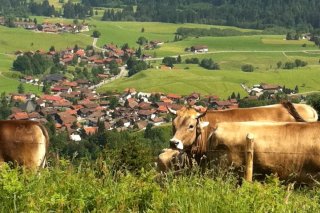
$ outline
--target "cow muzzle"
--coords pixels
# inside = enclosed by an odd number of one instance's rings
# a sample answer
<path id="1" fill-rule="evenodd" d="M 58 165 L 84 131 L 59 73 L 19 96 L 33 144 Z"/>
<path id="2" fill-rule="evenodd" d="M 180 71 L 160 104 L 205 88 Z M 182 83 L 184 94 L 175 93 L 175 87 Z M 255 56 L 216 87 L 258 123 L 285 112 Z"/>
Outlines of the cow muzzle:
<path id="1" fill-rule="evenodd" d="M 174 147 L 175 147 L 180 150 L 183 150 L 184 147 L 182 141 L 178 139 L 174 138 L 173 138 L 171 139 L 170 140 L 170 144 Z"/>

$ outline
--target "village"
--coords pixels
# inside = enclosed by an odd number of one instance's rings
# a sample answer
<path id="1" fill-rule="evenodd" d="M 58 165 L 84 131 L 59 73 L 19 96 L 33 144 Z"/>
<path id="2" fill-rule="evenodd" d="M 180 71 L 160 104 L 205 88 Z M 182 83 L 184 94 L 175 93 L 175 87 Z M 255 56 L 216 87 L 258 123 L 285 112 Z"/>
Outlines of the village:
<path id="1" fill-rule="evenodd" d="M 98 122 L 103 122 L 106 130 L 111 130 L 122 131 L 129 130 L 138 131 L 146 128 L 148 124 L 155 126 L 162 125 L 171 122 L 171 117 L 167 109 L 179 110 L 191 100 L 199 106 L 198 109 L 203 112 L 207 108 L 219 110 L 239 108 L 239 104 L 237 98 L 230 98 L 227 100 L 221 100 L 218 96 L 214 95 L 201 96 L 200 94 L 195 92 L 187 96 L 183 96 L 176 94 L 165 94 L 160 92 L 154 93 L 149 93 L 138 91 L 134 88 L 127 88 L 121 92 L 110 92 L 103 94 L 98 93 L 92 83 L 87 80 L 81 79 L 74 81 L 69 81 L 61 76 L 49 75 L 44 78 L 53 82 L 50 94 L 46 94 L 38 96 L 31 94 L 11 94 L 7 97 L 14 105 L 9 119 L 14 120 L 34 120 L 46 124 L 48 116 L 54 119 L 56 129 L 59 133 L 66 131 L 72 141 L 81 141 L 81 133 L 82 129 L 88 135 L 93 134 L 98 131 Z M 250 91 L 267 91 L 275 93 L 281 87 L 273 85 L 262 84 L 258 90 L 257 86 Z M 252 94 L 245 98 L 252 100 L 258 99 L 258 96 Z"/>
<path id="2" fill-rule="evenodd" d="M 67 48 L 62 51 L 57 51 L 53 49 L 48 51 L 38 50 L 34 52 L 30 51 L 25 52 L 21 51 L 15 51 L 17 57 L 27 54 L 31 55 L 38 54 L 44 55 L 50 58 L 58 57 L 60 64 L 64 66 L 84 64 L 90 67 L 102 67 L 102 72 L 97 75 L 99 82 L 92 82 L 90 79 L 80 78 L 73 80 L 68 79 L 61 73 L 46 74 L 41 77 L 25 75 L 19 80 L 23 83 L 37 85 L 41 87 L 47 84 L 51 85 L 49 91 L 45 94 L 38 96 L 34 94 L 10 94 L 7 99 L 13 104 L 12 113 L 8 118 L 12 120 L 34 120 L 43 123 L 47 123 L 50 117 L 53 121 L 57 132 L 67 132 L 71 141 L 81 141 L 81 134 L 91 135 L 98 131 L 98 123 L 103 122 L 106 130 L 124 131 L 127 130 L 138 131 L 146 128 L 148 124 L 155 126 L 162 125 L 171 122 L 171 116 L 168 112 L 168 107 L 174 110 L 178 110 L 188 103 L 196 104 L 198 109 L 204 111 L 208 108 L 217 110 L 230 109 L 234 109 L 239 107 L 240 96 L 231 95 L 227 100 L 222 100 L 219 96 L 213 95 L 202 96 L 196 91 L 186 96 L 175 94 L 166 94 L 162 92 L 157 92 L 149 93 L 142 91 L 138 91 L 134 88 L 127 88 L 123 91 L 118 91 L 102 93 L 97 92 L 97 88 L 108 80 L 112 80 L 118 78 L 121 73 L 111 73 L 109 65 L 114 60 L 123 72 L 127 66 L 123 66 L 123 57 L 129 57 L 135 55 L 135 50 L 130 48 L 122 49 L 113 44 L 107 44 L 103 46 L 104 52 L 96 52 L 92 49 L 85 49 L 77 47 L 73 48 Z M 273 98 L 276 93 L 283 91 L 281 86 L 262 83 L 250 88 L 241 83 L 241 85 L 248 95 L 245 99 L 256 100 L 266 92 Z M 204 52 L 208 51 L 207 46 L 194 46 L 189 49 L 194 52 Z M 153 41 L 151 45 L 159 45 L 160 41 L 157 42 Z"/>
<path id="3" fill-rule="evenodd" d="M 70 24 L 58 23 L 53 23 L 45 22 L 41 24 L 38 24 L 36 19 L 29 19 L 17 18 L 11 22 L 12 26 L 10 27 L 18 27 L 23 28 L 27 30 L 31 30 L 36 32 L 53 33 L 74 33 L 87 32 L 89 31 L 89 27 L 87 23 L 83 22 L 82 23 L 78 23 L 78 21 L 73 21 L 77 23 Z M 6 26 L 6 20 L 4 17 L 0 17 L 0 25 Z"/>

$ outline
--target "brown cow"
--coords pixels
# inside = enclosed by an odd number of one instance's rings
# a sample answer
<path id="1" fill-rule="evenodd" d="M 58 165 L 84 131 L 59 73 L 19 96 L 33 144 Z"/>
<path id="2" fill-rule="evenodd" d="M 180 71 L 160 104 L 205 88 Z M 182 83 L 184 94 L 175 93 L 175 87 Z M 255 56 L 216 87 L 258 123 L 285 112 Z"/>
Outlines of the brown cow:
<path id="1" fill-rule="evenodd" d="M 158 171 L 162 172 L 166 172 L 173 169 L 174 171 L 178 171 L 186 167 L 190 167 L 192 163 L 191 158 L 187 156 L 187 153 L 177 149 L 167 148 L 169 149 L 163 149 L 161 154 L 158 156 L 157 165 Z"/>
<path id="2" fill-rule="evenodd" d="M 170 141 L 172 148 L 182 149 L 189 153 L 193 153 L 199 165 L 200 161 L 206 153 L 207 143 L 211 130 L 215 127 L 218 122 L 229 121 L 286 121 L 290 122 L 297 121 L 306 121 L 310 122 L 318 120 L 317 112 L 310 106 L 303 104 L 292 104 L 289 102 L 284 102 L 281 104 L 277 104 L 268 106 L 260 107 L 236 109 L 227 110 L 209 111 L 205 113 L 200 113 L 192 107 L 186 108 L 176 111 L 169 109 L 171 113 L 177 115 L 173 122 L 174 136 Z"/>
<path id="3" fill-rule="evenodd" d="M 15 121 L 12 120 L 8 121 L 0 121 L 0 162 L 13 162 L 19 165 L 22 165 L 28 168 L 36 168 L 45 166 L 45 158 L 49 143 L 49 139 L 47 131 L 40 123 L 32 121 Z"/>
<path id="4" fill-rule="evenodd" d="M 320 139 L 319 134 L 320 126 L 319 122 L 304 123 L 290 122 L 222 122 L 217 124 L 217 127 L 212 136 L 208 144 L 207 158 L 217 164 L 221 159 L 221 154 L 225 154 L 229 163 L 237 167 L 245 165 L 246 138 L 249 133 L 254 137 L 254 145 L 253 172 L 259 174 L 264 174 L 277 173 L 280 179 L 291 180 L 308 183 L 313 179 L 320 179 Z"/>

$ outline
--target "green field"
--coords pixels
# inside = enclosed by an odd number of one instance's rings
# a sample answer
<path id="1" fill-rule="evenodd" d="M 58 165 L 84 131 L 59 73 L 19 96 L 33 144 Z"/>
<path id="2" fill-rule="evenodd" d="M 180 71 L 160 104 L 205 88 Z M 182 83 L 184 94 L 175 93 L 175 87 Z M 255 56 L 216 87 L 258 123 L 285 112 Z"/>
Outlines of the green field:
<path id="1" fill-rule="evenodd" d="M 159 40 L 167 42 L 159 48 L 144 52 L 157 57 L 181 55 L 183 59 L 194 57 L 203 58 L 211 58 L 220 65 L 221 71 L 208 71 L 197 66 L 183 64 L 179 65 L 172 71 L 148 70 L 128 79 L 121 79 L 103 87 L 102 90 L 122 90 L 127 87 L 134 87 L 140 90 L 170 92 L 185 94 L 195 91 L 207 94 L 216 94 L 226 98 L 234 91 L 246 95 L 240 86 L 240 82 L 250 85 L 262 82 L 275 83 L 289 87 L 299 86 L 300 92 L 316 91 L 320 90 L 319 73 L 320 68 L 319 64 L 320 50 L 313 43 L 305 40 L 295 41 L 284 41 L 285 36 L 271 35 L 238 36 L 228 37 L 210 37 L 190 38 L 177 42 L 172 41 L 177 28 L 182 27 L 206 28 L 215 27 L 236 29 L 240 31 L 251 31 L 234 27 L 229 27 L 195 24 L 181 24 L 138 22 L 104 22 L 96 20 L 102 15 L 102 10 L 99 10 L 99 15 L 87 20 L 91 31 L 79 34 L 53 34 L 37 33 L 20 29 L 15 29 L 0 27 L 0 54 L 11 54 L 17 50 L 48 50 L 52 44 L 59 50 L 76 45 L 83 47 L 92 44 L 92 31 L 97 30 L 102 32 L 97 44 L 99 46 L 112 42 L 120 46 L 125 43 L 137 48 L 136 39 L 142 35 L 149 40 Z M 288 71 L 288 70 L 277 69 L 277 62 L 283 62 L 293 61 L 298 58 L 308 62 L 308 67 Z M 14 56 L 0 55 L 0 72 L 10 71 Z M 207 45 L 209 49 L 209 54 L 193 54 L 189 52 L 184 52 L 185 48 L 194 45 Z M 46 21 L 54 23 L 59 22 L 72 23 L 72 19 L 36 17 L 39 23 Z M 252 64 L 255 68 L 254 73 L 245 73 L 239 70 L 243 64 Z M 6 80 L 0 77 L 0 81 L 5 82 L 0 85 L 0 89 L 7 90 L 16 88 L 18 82 L 9 87 Z M 161 59 L 155 63 L 151 62 L 154 67 L 160 65 Z M 144 33 L 140 32 L 142 28 L 146 29 Z"/>
<path id="2" fill-rule="evenodd" d="M 0 26 L 0 53 L 13 53 L 18 50 L 26 51 L 30 50 L 34 51 L 39 49 L 47 51 L 52 45 L 55 46 L 56 50 L 62 50 L 68 47 L 72 47 L 76 44 L 81 47 L 85 47 L 88 45 L 92 44 L 92 38 L 86 35 L 80 34 L 72 34 L 68 33 L 62 34 L 38 33 L 30 31 L 20 28 L 9 28 Z"/>
<path id="3" fill-rule="evenodd" d="M 229 71 L 225 70 L 209 71 L 201 68 L 196 65 L 179 65 L 180 68 L 165 71 L 156 69 L 143 71 L 130 78 L 117 80 L 101 88 L 101 91 L 109 90 L 114 91 L 123 91 L 124 88 L 133 87 L 142 91 L 154 92 L 175 93 L 187 95 L 193 92 L 199 92 L 203 94 L 214 94 L 226 99 L 233 92 L 239 92 L 242 97 L 246 95 L 245 91 L 241 88 L 240 83 L 244 83 L 249 86 L 262 82 L 282 85 L 286 85 L 287 88 L 294 88 L 297 84 L 301 92 L 320 90 L 320 69 L 317 67 L 309 67 L 292 70 L 264 71 L 259 71 L 251 73 L 246 73 L 239 70 Z M 187 70 L 182 68 L 189 66 Z"/>
<path id="4" fill-rule="evenodd" d="M 18 50 L 26 51 L 47 50 L 53 45 L 57 50 L 62 50 L 68 47 L 73 47 L 76 43 L 81 47 L 85 47 L 88 45 L 92 44 L 92 38 L 86 35 L 82 34 L 77 35 L 73 34 L 55 34 L 37 33 L 30 31 L 25 30 L 21 28 L 9 28 L 0 26 L 0 72 L 4 73 L 10 71 L 14 58 L 15 60 L 14 52 Z M 5 78 L 2 76 L 0 76 L 0 92 L 4 91 L 9 92 L 16 92 L 19 83 L 17 79 L 11 78 Z M 30 85 L 25 85 L 26 92 L 32 92 L 39 93 L 38 88 Z"/>

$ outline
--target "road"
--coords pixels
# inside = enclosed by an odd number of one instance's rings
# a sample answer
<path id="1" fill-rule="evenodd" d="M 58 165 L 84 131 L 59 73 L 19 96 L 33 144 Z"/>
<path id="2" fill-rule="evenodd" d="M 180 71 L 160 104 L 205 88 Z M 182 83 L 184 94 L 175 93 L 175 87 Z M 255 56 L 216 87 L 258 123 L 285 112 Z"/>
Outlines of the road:
<path id="1" fill-rule="evenodd" d="M 109 50 L 102 48 L 101 48 L 97 46 L 96 45 L 96 44 L 98 40 L 98 38 L 93 38 L 93 41 L 92 46 L 96 49 L 100 50 L 101 51 L 107 52 Z"/>
<path id="2" fill-rule="evenodd" d="M 128 75 L 128 70 L 126 70 L 126 66 L 119 67 L 120 69 L 120 73 L 117 75 L 109 79 L 104 80 L 102 81 L 98 84 L 94 85 L 88 88 L 91 89 L 95 89 L 100 87 L 105 84 L 109 83 L 115 80 L 120 78 L 127 77 Z"/>

